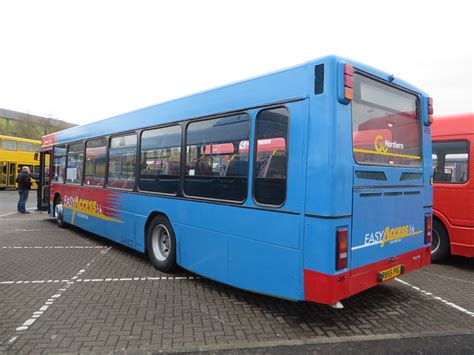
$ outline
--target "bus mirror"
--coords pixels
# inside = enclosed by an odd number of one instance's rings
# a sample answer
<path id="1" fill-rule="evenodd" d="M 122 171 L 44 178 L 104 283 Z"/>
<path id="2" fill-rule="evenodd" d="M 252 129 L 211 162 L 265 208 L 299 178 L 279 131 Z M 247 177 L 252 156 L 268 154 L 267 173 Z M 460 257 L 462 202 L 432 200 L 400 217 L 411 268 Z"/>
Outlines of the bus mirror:
<path id="1" fill-rule="evenodd" d="M 34 160 L 37 161 L 39 157 L 39 156 L 38 152 L 35 152 L 34 155 Z"/>

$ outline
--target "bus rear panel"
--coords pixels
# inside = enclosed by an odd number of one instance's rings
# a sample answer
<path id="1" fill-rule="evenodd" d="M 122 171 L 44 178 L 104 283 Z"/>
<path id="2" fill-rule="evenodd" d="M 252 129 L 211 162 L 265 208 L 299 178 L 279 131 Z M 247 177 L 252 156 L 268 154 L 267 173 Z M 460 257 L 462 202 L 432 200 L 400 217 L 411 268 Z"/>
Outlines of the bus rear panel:
<path id="1" fill-rule="evenodd" d="M 430 264 L 431 220 L 431 198 L 430 173 L 427 167 L 430 155 L 429 108 L 428 99 L 403 83 L 393 79 L 388 75 L 373 71 L 359 64 L 336 63 L 327 70 L 334 70 L 333 76 L 345 77 L 334 84 L 340 86 L 332 91 L 339 93 L 335 105 L 329 126 L 332 131 L 326 144 L 332 148 L 324 162 L 317 161 L 308 167 L 309 186 L 306 215 L 305 244 L 305 269 L 304 273 L 305 299 L 321 303 L 332 304 L 359 292 Z M 311 131 L 314 135 L 314 146 L 309 145 L 309 151 L 317 151 L 319 143 L 326 138 L 315 130 Z M 330 188 L 321 193 L 318 183 L 325 175 L 331 179 L 322 185 Z M 311 120 L 318 122 L 319 113 L 317 108 Z M 332 176 L 323 170 L 333 167 Z M 344 89 L 350 89 L 349 96 L 341 90 L 344 83 Z"/>

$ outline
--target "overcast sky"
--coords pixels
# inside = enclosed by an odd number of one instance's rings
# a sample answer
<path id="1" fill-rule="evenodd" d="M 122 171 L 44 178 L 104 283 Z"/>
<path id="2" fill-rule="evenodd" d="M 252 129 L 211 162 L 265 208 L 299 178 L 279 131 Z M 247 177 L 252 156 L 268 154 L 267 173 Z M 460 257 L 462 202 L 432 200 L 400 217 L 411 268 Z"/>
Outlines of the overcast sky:
<path id="1" fill-rule="evenodd" d="M 90 122 L 301 63 L 329 54 L 336 54 L 357 60 L 391 73 L 421 88 L 434 98 L 436 115 L 473 111 L 473 32 L 472 12 L 468 1 L 330 1 L 223 1 L 99 1 L 20 1 L 0 1 L 0 108 L 57 118 L 80 124 Z"/>

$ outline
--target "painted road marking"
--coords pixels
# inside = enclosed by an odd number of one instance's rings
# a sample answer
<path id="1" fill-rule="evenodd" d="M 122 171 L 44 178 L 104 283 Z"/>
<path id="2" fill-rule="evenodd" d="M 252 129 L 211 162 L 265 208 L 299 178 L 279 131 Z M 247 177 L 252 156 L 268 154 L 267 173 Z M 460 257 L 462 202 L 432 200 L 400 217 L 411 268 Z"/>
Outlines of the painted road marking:
<path id="1" fill-rule="evenodd" d="M 106 249 L 109 247 L 105 246 L 3 246 L 0 248 L 5 249 Z"/>
<path id="2" fill-rule="evenodd" d="M 61 287 L 52 295 L 47 299 L 39 309 L 32 313 L 31 317 L 25 321 L 24 321 L 22 325 L 16 328 L 16 334 L 11 337 L 7 342 L 10 344 L 16 341 L 21 333 L 22 332 L 28 330 L 30 326 L 36 322 L 53 304 L 58 299 L 75 283 L 84 282 L 99 282 L 122 281 L 145 281 L 168 280 L 190 280 L 199 279 L 201 278 L 192 276 L 186 277 L 181 276 L 173 277 L 141 277 L 109 278 L 82 279 L 80 277 L 97 257 L 96 255 L 86 266 L 78 271 L 74 276 L 69 279 L 32 280 L 0 281 L 0 285 L 4 284 L 25 285 L 23 284 L 58 283 L 62 283 Z M 113 247 L 109 246 L 102 250 L 100 254 L 104 254 Z M 100 248 L 105 248 L 101 246 Z"/>
<path id="3" fill-rule="evenodd" d="M 11 212 L 1 215 L 0 216 L 1 217 L 5 217 L 10 215 L 20 213 L 18 212 Z"/>
<path id="4" fill-rule="evenodd" d="M 43 221 L 45 220 L 44 217 L 43 218 L 39 218 L 35 219 L 31 218 L 26 219 L 18 218 L 4 218 L 0 219 L 0 221 L 15 221 L 30 222 L 34 222 Z M 38 216 L 41 217 L 43 216 Z"/>
<path id="5" fill-rule="evenodd" d="M 441 278 L 445 278 L 451 280 L 464 283 L 474 284 L 474 281 L 470 281 L 456 278 L 448 276 L 440 275 L 439 275 L 435 273 L 421 270 L 418 272 L 426 273 L 424 274 L 429 274 L 429 275 Z"/>
<path id="6" fill-rule="evenodd" d="M 405 281 L 398 278 L 395 278 L 396 281 L 410 287 L 415 290 L 425 295 L 443 303 L 450 307 L 454 308 L 455 309 L 472 317 L 474 317 L 474 312 L 468 310 L 452 302 L 446 300 L 438 296 L 433 295 L 432 293 L 424 290 Z"/>
<path id="7" fill-rule="evenodd" d="M 58 298 L 62 296 L 63 293 L 67 291 L 68 288 L 74 284 L 74 282 L 72 282 L 68 279 L 64 279 L 62 280 L 36 280 L 39 281 L 54 282 L 58 282 L 65 283 L 49 298 L 48 298 L 40 308 L 32 314 L 30 318 L 25 321 L 22 325 L 16 328 L 16 332 L 21 332 L 25 331 L 49 308 Z M 78 271 L 73 277 L 78 277 L 85 272 L 88 266 L 94 261 L 97 256 L 95 256 L 86 266 Z M 18 333 L 11 337 L 8 341 L 8 343 L 13 343 L 18 337 Z M 23 284 L 27 282 L 23 281 L 18 281 L 14 283 L 16 284 L 18 283 Z M 107 250 L 111 250 L 109 246 Z"/>
<path id="8" fill-rule="evenodd" d="M 20 213 L 16 211 L 12 212 L 11 212 L 4 214 L 0 215 L 0 217 L 3 217 L 15 214 L 16 214 Z M 26 208 L 26 210 L 32 210 L 36 208 L 33 207 L 29 207 L 31 208 Z"/>
<path id="9" fill-rule="evenodd" d="M 20 229 L 4 230 L 5 233 L 20 232 L 50 232 L 57 231 L 57 227 L 56 229 Z"/>
<path id="10" fill-rule="evenodd" d="M 90 282 L 107 282 L 130 281 L 149 281 L 172 280 L 198 280 L 202 277 L 188 276 L 178 276 L 174 277 L 166 276 L 151 277 L 151 276 L 144 277 L 140 277 L 108 278 L 99 278 L 89 279 L 91 278 L 83 279 L 79 278 L 79 273 L 70 279 L 56 280 L 35 280 L 31 281 L 27 280 L 9 281 L 0 281 L 0 285 L 9 285 L 13 284 L 18 285 L 30 284 L 55 283 L 70 283 L 81 282 L 85 283 Z M 63 291 L 61 288 L 59 291 Z"/>

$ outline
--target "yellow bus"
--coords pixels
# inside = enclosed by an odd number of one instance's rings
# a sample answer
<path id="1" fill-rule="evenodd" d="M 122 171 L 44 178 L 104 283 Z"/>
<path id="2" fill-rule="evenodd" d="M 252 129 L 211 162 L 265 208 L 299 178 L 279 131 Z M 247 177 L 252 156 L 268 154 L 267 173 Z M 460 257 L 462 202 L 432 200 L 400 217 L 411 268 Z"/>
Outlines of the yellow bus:
<path id="1" fill-rule="evenodd" d="M 39 174 L 39 154 L 41 146 L 41 141 L 29 139 L 0 135 L 0 189 L 10 188 L 15 188 L 16 184 L 15 181 L 18 174 L 23 166 L 29 166 L 32 173 Z M 32 188 L 37 188 L 36 183 L 33 183 Z"/>

